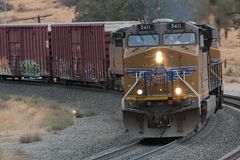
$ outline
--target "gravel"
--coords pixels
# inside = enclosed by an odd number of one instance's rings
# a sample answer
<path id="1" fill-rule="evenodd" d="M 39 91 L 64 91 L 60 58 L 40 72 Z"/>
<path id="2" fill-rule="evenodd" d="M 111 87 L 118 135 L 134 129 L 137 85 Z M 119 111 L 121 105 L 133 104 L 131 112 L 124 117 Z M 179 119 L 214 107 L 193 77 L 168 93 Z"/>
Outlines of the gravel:
<path id="1" fill-rule="evenodd" d="M 88 117 L 79 119 L 75 119 L 75 124 L 72 126 L 62 131 L 55 134 L 49 133 L 43 136 L 41 142 L 26 144 L 9 144 L 1 146 L 6 154 L 20 155 L 22 159 L 45 160 L 79 160 L 106 149 L 123 144 L 132 138 L 126 133 L 122 124 L 121 103 L 121 95 L 98 91 L 89 91 L 85 89 L 77 89 L 61 87 L 42 86 L 32 85 L 16 84 L 0 83 L 0 91 L 7 94 L 25 96 L 29 97 L 33 95 L 58 102 L 72 107 L 76 107 L 82 111 L 92 111 L 96 113 L 96 116 Z"/>
<path id="2" fill-rule="evenodd" d="M 189 140 L 179 145 L 179 147 L 171 150 L 163 154 L 153 158 L 154 159 L 170 160 L 174 159 L 183 160 L 214 160 L 218 159 L 222 157 L 226 154 L 230 152 L 240 145 L 240 113 L 226 107 L 220 111 L 214 116 L 210 119 L 207 125 L 200 133 L 193 137 Z"/>
<path id="3" fill-rule="evenodd" d="M 80 110 L 93 111 L 97 114 L 96 116 L 77 119 L 75 119 L 75 125 L 55 134 L 51 134 L 49 133 L 43 136 L 43 140 L 40 142 L 29 144 L 18 144 L 2 145 L 2 147 L 6 153 L 16 154 L 15 153 L 24 155 L 22 159 L 45 160 L 79 160 L 109 148 L 118 146 L 134 138 L 125 133 L 122 123 L 121 106 L 121 95 L 114 94 L 105 92 L 89 91 L 85 89 L 73 89 L 58 87 L 54 87 L 12 84 L 0 83 L 0 91 L 15 95 L 30 96 L 35 95 L 74 107 L 78 107 Z M 212 117 L 206 127 L 198 134 L 182 144 L 177 148 L 172 149 L 151 159 L 162 159 L 166 160 L 170 159 L 189 160 L 201 160 L 205 159 L 210 160 L 220 158 L 240 145 L 240 113 L 231 109 L 225 107 L 225 108 Z"/>

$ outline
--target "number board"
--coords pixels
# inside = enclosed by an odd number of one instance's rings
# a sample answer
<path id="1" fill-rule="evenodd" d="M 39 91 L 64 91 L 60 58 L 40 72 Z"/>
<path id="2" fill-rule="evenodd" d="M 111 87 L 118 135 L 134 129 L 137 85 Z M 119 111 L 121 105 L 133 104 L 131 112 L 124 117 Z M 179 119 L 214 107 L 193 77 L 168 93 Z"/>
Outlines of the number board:
<path id="1" fill-rule="evenodd" d="M 172 30 L 177 29 L 185 29 L 185 23 L 171 23 L 169 24 L 168 25 L 168 29 Z"/>
<path id="2" fill-rule="evenodd" d="M 139 32 L 140 31 L 150 31 L 154 30 L 154 26 L 151 24 L 142 24 L 137 26 Z"/>

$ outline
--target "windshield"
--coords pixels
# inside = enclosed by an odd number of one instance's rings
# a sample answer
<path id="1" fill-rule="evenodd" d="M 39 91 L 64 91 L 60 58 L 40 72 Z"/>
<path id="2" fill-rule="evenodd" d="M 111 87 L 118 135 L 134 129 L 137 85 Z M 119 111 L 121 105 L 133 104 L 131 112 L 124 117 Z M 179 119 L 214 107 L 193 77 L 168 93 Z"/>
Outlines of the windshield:
<path id="1" fill-rule="evenodd" d="M 131 47 L 138 47 L 151 46 L 155 46 L 159 45 L 159 41 L 160 37 L 158 34 L 152 34 L 148 35 L 130 35 L 128 39 L 128 46 Z"/>
<path id="2" fill-rule="evenodd" d="M 185 44 L 183 45 L 190 44 L 195 44 L 196 42 L 196 40 L 195 33 L 174 33 L 176 34 L 170 33 L 172 34 L 164 34 L 163 39 L 164 37 L 164 44 L 167 45 L 178 45 Z"/>

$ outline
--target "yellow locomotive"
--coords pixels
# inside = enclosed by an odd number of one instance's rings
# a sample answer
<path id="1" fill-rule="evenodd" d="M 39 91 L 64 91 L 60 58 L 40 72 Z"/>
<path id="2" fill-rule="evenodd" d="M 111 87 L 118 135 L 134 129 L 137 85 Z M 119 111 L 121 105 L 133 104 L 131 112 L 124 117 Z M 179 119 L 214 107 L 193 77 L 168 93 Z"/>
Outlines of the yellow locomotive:
<path id="1" fill-rule="evenodd" d="M 220 55 L 219 38 L 219 34 L 217 29 L 211 26 L 205 25 L 200 25 L 190 22 L 184 22 L 178 23 L 168 20 L 157 20 L 151 24 L 139 24 L 126 29 L 122 33 L 124 53 L 123 64 L 125 94 L 122 100 L 123 120 L 127 131 L 139 137 L 149 138 L 152 137 L 179 137 L 186 136 L 194 131 L 199 130 L 209 117 L 222 107 L 223 88 L 222 79 L 222 64 Z"/>

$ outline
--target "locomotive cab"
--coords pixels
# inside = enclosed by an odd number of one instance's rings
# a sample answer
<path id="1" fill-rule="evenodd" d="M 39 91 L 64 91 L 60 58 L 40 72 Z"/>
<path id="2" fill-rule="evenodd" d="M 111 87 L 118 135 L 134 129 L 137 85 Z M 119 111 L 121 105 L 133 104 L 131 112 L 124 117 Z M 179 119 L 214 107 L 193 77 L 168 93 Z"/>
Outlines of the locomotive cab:
<path id="1" fill-rule="evenodd" d="M 204 25 L 196 25 L 189 22 L 180 23 L 172 22 L 162 22 L 158 23 L 135 25 L 124 32 L 126 37 L 125 43 L 126 47 L 124 57 L 124 86 L 125 94 L 122 100 L 123 119 L 126 129 L 131 133 L 139 137 L 180 137 L 188 135 L 195 130 L 199 130 L 204 122 L 216 111 L 221 104 L 222 90 L 221 63 L 219 45 L 219 41 L 217 29 Z"/>

